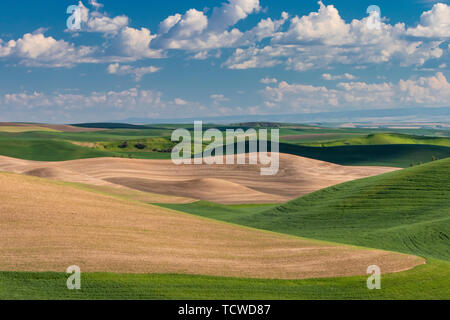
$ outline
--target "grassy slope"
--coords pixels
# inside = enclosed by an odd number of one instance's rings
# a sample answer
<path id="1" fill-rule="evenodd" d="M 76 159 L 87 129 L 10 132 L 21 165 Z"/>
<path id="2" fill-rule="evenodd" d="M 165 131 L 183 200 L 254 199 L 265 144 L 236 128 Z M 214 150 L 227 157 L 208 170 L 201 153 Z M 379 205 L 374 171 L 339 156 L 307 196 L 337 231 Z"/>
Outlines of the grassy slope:
<path id="1" fill-rule="evenodd" d="M 0 132 L 0 154 L 30 160 L 39 160 L 56 161 L 95 157 L 105 157 L 113 155 L 146 159 L 170 159 L 170 153 L 164 152 L 149 152 L 155 149 L 169 149 L 174 144 L 168 141 L 172 130 L 165 128 L 153 128 L 139 130 L 131 129 L 119 129 L 90 132 L 75 133 L 71 132 L 40 132 L 10 133 Z M 280 143 L 280 152 L 312 158 L 344 165 L 379 165 L 401 167 L 407 167 L 411 164 L 425 163 L 430 161 L 434 157 L 440 159 L 450 157 L 450 147 L 427 145 L 363 145 L 328 147 L 324 148 L 320 147 L 302 146 L 291 143 Z M 93 149 L 72 145 L 69 141 L 101 143 L 102 148 Z M 145 142 L 148 146 L 147 150 L 139 150 L 133 147 L 136 142 Z M 117 146 L 124 141 L 129 141 L 131 147 L 121 151 Z M 287 132 L 295 130 L 289 129 L 281 129 Z"/>
<path id="2" fill-rule="evenodd" d="M 290 143 L 302 145 L 315 146 L 321 146 L 320 142 L 326 142 L 346 139 L 365 136 L 364 134 L 352 133 L 328 133 L 323 135 L 311 134 L 310 135 L 306 134 L 297 136 L 280 136 L 280 141 Z"/>
<path id="3" fill-rule="evenodd" d="M 439 159 L 450 157 L 450 148 L 446 147 L 423 145 L 397 145 L 375 146 L 356 146 L 330 147 L 326 148 L 297 146 L 292 144 L 280 144 L 280 151 L 284 153 L 292 154 L 344 165 L 374 165 L 400 167 L 408 167 L 412 164 L 425 163 L 431 161 L 433 156 Z M 66 141 L 30 139 L 24 140 L 14 140 L 0 139 L 0 155 L 3 155 L 27 160 L 46 161 L 59 161 L 98 157 L 123 156 L 127 157 L 130 153 L 134 158 L 149 159 L 170 159 L 171 153 L 163 152 L 134 151 L 126 150 L 120 152 L 113 148 L 110 151 L 78 146 Z"/>
<path id="4" fill-rule="evenodd" d="M 205 201 L 198 201 L 192 203 L 180 205 L 176 204 L 155 204 L 157 205 L 171 209 L 201 216 L 208 218 L 225 221 L 238 224 L 243 217 L 249 216 L 277 207 L 277 204 L 264 204 L 226 205 Z"/>
<path id="5" fill-rule="evenodd" d="M 153 159 L 170 159 L 171 154 L 147 151 L 148 152 L 124 150 L 119 148 L 108 150 L 85 147 L 73 144 L 69 141 L 85 142 L 108 141 L 118 141 L 117 146 L 121 141 L 117 139 L 130 140 L 160 133 L 156 132 L 129 130 L 112 130 L 110 131 L 75 133 L 31 132 L 15 134 L 0 133 L 0 155 L 29 160 L 44 161 L 61 161 L 87 158 L 120 156 L 127 157 L 130 155 L 134 158 Z M 105 142 L 105 145 L 112 144 Z"/>
<path id="6" fill-rule="evenodd" d="M 232 210 L 226 215 L 221 205 L 200 202 L 183 206 L 169 205 L 163 206 L 230 222 L 293 235 L 415 254 L 426 257 L 428 264 L 406 272 L 383 276 L 383 290 L 374 294 L 360 289 L 356 284 L 357 279 L 309 280 L 301 283 L 307 286 L 313 283 L 312 287 L 321 298 L 366 298 L 427 299 L 431 297 L 450 300 L 450 158 L 425 165 L 383 175 L 351 182 L 325 189 L 277 207 L 264 210 L 260 207 L 257 212 Z M 332 288 L 341 292 L 332 294 Z M 310 291 L 311 297 L 316 294 Z"/>
<path id="7" fill-rule="evenodd" d="M 247 217 L 243 223 L 256 227 L 295 235 L 397 251 L 450 261 L 450 158 L 421 166 L 343 184 L 319 191 L 270 210 Z"/>
<path id="8" fill-rule="evenodd" d="M 104 157 L 113 156 L 116 154 L 100 151 L 85 147 L 81 147 L 68 142 L 62 141 L 40 140 L 15 140 L 5 141 L 0 142 L 0 155 L 29 160 L 44 161 L 59 161 L 81 159 L 85 158 Z"/>
<path id="9" fill-rule="evenodd" d="M 325 279 L 291 280 L 263 280 L 180 275 L 140 275 L 118 274 L 82 274 L 82 291 L 68 291 L 66 285 L 67 274 L 59 273 L 16 273 L 0 272 L 0 299 L 222 299 L 305 299 L 309 300 L 318 299 L 450 299 L 450 264 L 439 260 L 432 260 L 427 264 L 405 272 L 390 274 L 382 276 L 382 290 L 368 290 L 366 286 L 367 277 L 356 277 Z"/>
<path id="10" fill-rule="evenodd" d="M 421 144 L 443 146 L 450 147 L 450 138 L 444 137 L 430 137 L 410 135 L 403 134 L 389 133 L 378 133 L 376 134 L 370 134 L 366 136 L 362 137 L 348 138 L 344 139 L 336 140 L 323 141 L 319 143 L 309 143 L 306 145 L 315 146 L 321 146 L 328 147 L 333 146 L 356 145 L 376 145 L 399 144 Z"/>
<path id="11" fill-rule="evenodd" d="M 187 205 L 163 205 L 167 207 L 247 226 L 304 237 L 358 245 L 408 253 L 450 261 L 450 158 L 424 165 L 378 176 L 350 182 L 318 191 L 280 206 L 266 210 L 259 208 L 258 212 L 242 211 L 238 214 L 218 214 L 224 211 L 220 205 L 201 202 Z"/>
<path id="12" fill-rule="evenodd" d="M 450 157 L 450 148 L 441 146 L 425 145 L 364 145 L 328 147 L 318 147 L 300 146 L 292 144 L 280 143 L 280 151 L 286 153 L 325 161 L 343 165 L 363 165 L 390 166 L 406 168 L 413 164 L 426 163 L 431 161 L 433 157 L 438 159 L 442 159 Z"/>
<path id="13" fill-rule="evenodd" d="M 113 130 L 107 130 L 91 132 L 36 132 L 14 133 L 8 133 L 0 132 L 0 141 L 5 140 L 62 140 L 84 142 L 99 142 L 116 141 L 120 142 L 124 140 L 141 139 L 149 137 L 170 136 L 170 131 L 166 130 L 156 129 L 134 130 L 135 129 L 115 129 Z"/>

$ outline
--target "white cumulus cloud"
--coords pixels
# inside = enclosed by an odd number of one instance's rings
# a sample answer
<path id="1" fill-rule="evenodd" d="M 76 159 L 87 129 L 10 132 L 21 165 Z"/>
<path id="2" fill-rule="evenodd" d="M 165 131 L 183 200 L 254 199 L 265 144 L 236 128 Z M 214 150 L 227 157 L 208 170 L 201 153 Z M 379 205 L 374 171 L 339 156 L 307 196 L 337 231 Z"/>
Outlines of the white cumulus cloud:
<path id="1" fill-rule="evenodd" d="M 377 83 L 355 82 L 341 82 L 336 85 L 336 88 L 331 88 L 324 86 L 315 86 L 307 84 L 291 83 L 284 81 L 273 87 L 268 86 L 262 92 L 266 101 L 266 105 L 272 108 L 284 108 L 287 106 L 291 112 L 310 112 L 329 111 L 335 108 L 379 108 L 413 106 L 420 106 L 437 107 L 450 105 L 450 85 L 443 73 L 438 72 L 434 75 L 429 77 L 422 77 L 415 79 L 401 80 L 397 83 L 385 82 Z"/>
<path id="2" fill-rule="evenodd" d="M 401 23 L 391 25 L 381 21 L 379 29 L 368 27 L 368 17 L 359 20 L 355 19 L 349 23 L 345 22 L 340 15 L 338 10 L 332 5 L 327 6 L 319 1 L 319 10 L 301 17 L 295 16 L 289 20 L 289 26 L 286 31 L 276 31 L 271 39 L 271 44 L 263 46 L 255 45 L 245 48 L 237 48 L 234 53 L 223 65 L 229 68 L 237 69 L 262 68 L 282 64 L 288 69 L 300 71 L 311 69 L 324 68 L 335 64 L 358 66 L 369 64 L 378 64 L 395 63 L 404 66 L 421 66 L 429 60 L 443 58 L 445 48 L 440 47 L 449 31 L 447 15 L 450 7 L 444 4 L 435 4 L 432 10 L 423 14 L 421 25 L 414 29 L 406 29 L 405 24 Z M 422 38 L 410 37 L 414 34 Z"/>
<path id="3" fill-rule="evenodd" d="M 20 63 L 29 66 L 54 67 L 70 67 L 79 63 L 84 63 L 95 62 L 98 61 L 92 57 L 96 48 L 85 46 L 78 47 L 63 40 L 57 40 L 52 37 L 47 37 L 42 33 L 27 33 L 21 38 L 4 43 L 0 40 L 0 57 L 10 57 L 19 59 Z"/>
<path id="4" fill-rule="evenodd" d="M 118 63 L 113 63 L 115 64 L 110 64 L 107 69 L 108 74 L 125 75 L 134 75 L 136 81 L 140 81 L 144 75 L 154 73 L 160 70 L 160 68 L 152 66 L 142 67 L 135 67 L 128 65 L 121 65 Z"/>
<path id="5" fill-rule="evenodd" d="M 441 37 L 450 38 L 450 6 L 443 3 L 436 3 L 430 11 L 427 11 L 422 14 L 420 24 L 413 28 L 409 28 L 407 31 L 408 36 L 409 35 L 421 37 Z"/>
<path id="6" fill-rule="evenodd" d="M 346 79 L 349 80 L 353 80 L 357 79 L 357 77 L 351 74 L 347 73 L 345 73 L 341 75 L 333 75 L 326 73 L 322 74 L 322 76 L 324 80 L 330 81 Z"/>

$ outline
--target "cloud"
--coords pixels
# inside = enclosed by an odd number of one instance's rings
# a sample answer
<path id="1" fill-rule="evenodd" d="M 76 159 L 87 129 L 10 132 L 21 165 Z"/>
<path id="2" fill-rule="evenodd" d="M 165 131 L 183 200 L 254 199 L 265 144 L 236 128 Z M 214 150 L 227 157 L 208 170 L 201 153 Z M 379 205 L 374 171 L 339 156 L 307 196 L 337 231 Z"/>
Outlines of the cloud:
<path id="1" fill-rule="evenodd" d="M 174 100 L 164 100 L 161 92 L 152 90 L 145 90 L 137 88 L 131 88 L 123 91 L 107 91 L 82 94 L 62 92 L 45 93 L 41 92 L 25 92 L 0 95 L 0 110 L 2 114 L 2 119 L 7 120 L 43 122 L 69 123 L 91 121 L 103 121 L 106 113 L 111 120 L 118 120 L 133 117 L 168 117 L 173 118 L 177 113 L 181 116 L 198 115 L 198 112 L 205 112 L 205 107 L 199 103 L 185 100 L 178 98 Z M 180 106 L 183 106 L 183 114 L 180 113 Z"/>
<path id="2" fill-rule="evenodd" d="M 78 47 L 63 40 L 57 40 L 52 37 L 47 37 L 41 33 L 34 33 L 36 34 L 27 33 L 22 38 L 4 43 L 0 40 L 0 57 L 10 57 L 19 59 L 20 63 L 29 66 L 52 67 L 71 67 L 79 63 L 92 63 L 98 61 L 92 57 L 96 48 L 85 46 Z"/>
<path id="3" fill-rule="evenodd" d="M 351 81 L 347 82 L 340 82 L 333 87 L 320 86 L 282 81 L 272 86 L 267 86 L 261 92 L 265 101 L 261 106 L 240 107 L 225 107 L 218 104 L 210 111 L 222 114 L 265 113 L 295 113 L 329 111 L 337 109 L 370 109 L 394 107 L 424 106 L 435 107 L 450 105 L 450 84 L 442 72 L 438 72 L 431 76 L 401 80 L 396 83 L 389 82 L 371 83 Z M 127 90 L 94 92 L 84 94 L 61 92 L 44 93 L 40 92 L 23 92 L 0 95 L 0 111 L 4 121 L 66 122 L 105 121 L 103 117 L 106 113 L 111 120 L 135 117 L 173 118 L 175 114 L 180 117 L 195 117 L 209 111 L 204 105 L 178 97 L 172 100 L 165 100 L 160 92 L 152 90 L 145 90 L 137 88 L 132 88 Z M 210 99 L 221 101 L 227 101 L 226 97 L 221 94 L 213 94 Z"/>
<path id="4" fill-rule="evenodd" d="M 258 24 L 253 28 L 243 33 L 241 38 L 238 43 L 240 45 L 252 45 L 263 40 L 263 39 L 270 38 L 274 37 L 281 29 L 288 19 L 290 14 L 282 11 L 281 18 L 277 20 L 273 20 L 270 18 L 260 20 Z"/>
<path id="5" fill-rule="evenodd" d="M 204 13 L 195 9 L 191 9 L 187 11 L 172 29 L 176 35 L 182 38 L 188 38 L 200 34 L 204 30 L 205 30 L 208 24 L 208 20 Z"/>
<path id="6" fill-rule="evenodd" d="M 285 47 L 279 46 L 277 47 L 267 46 L 263 48 L 252 47 L 245 49 L 240 48 L 236 49 L 232 57 L 231 57 L 222 65 L 231 69 L 235 69 L 239 70 L 257 68 L 271 67 L 280 64 L 284 61 L 280 58 L 289 56 L 290 49 Z"/>
<path id="7" fill-rule="evenodd" d="M 416 105 L 438 105 L 442 106 L 446 105 L 450 105 L 450 85 L 442 72 L 437 72 L 433 77 L 421 77 L 417 80 L 400 80 L 399 87 L 403 94 L 403 98 L 402 102 L 409 105 L 411 104 Z"/>
<path id="8" fill-rule="evenodd" d="M 109 74 L 124 75 L 134 75 L 136 81 L 140 81 L 144 75 L 154 73 L 160 70 L 160 68 L 152 66 L 142 67 L 138 67 L 138 68 L 128 65 L 121 65 L 118 63 L 114 63 L 116 64 L 111 64 L 107 67 L 107 71 Z"/>
<path id="9" fill-rule="evenodd" d="M 12 53 L 16 46 L 16 41 L 12 40 L 6 42 L 1 39 L 0 40 L 0 58 L 3 57 L 7 57 L 12 55 Z"/>
<path id="10" fill-rule="evenodd" d="M 303 71 L 312 69 L 329 68 L 339 65 L 343 65 L 361 68 L 371 64 L 391 64 L 420 67 L 432 60 L 440 60 L 436 65 L 442 64 L 450 49 L 445 43 L 450 36 L 450 7 L 442 3 L 434 4 L 431 10 L 424 12 L 417 26 L 407 28 L 404 23 L 389 24 L 382 20 L 379 29 L 368 28 L 368 17 L 347 22 L 343 19 L 335 6 L 323 4 L 320 0 L 318 10 L 302 16 L 290 16 L 284 11 L 278 19 L 266 18 L 246 30 L 240 30 L 236 24 L 252 15 L 261 11 L 260 0 L 228 0 L 208 12 L 192 8 L 183 13 L 177 13 L 169 16 L 160 23 L 158 33 L 153 33 L 146 27 L 129 27 L 130 19 L 124 15 L 110 17 L 107 13 L 102 11 L 103 5 L 94 0 L 90 0 L 88 8 L 80 1 L 82 28 L 79 32 L 98 32 L 104 36 L 104 42 L 96 46 L 76 46 L 66 41 L 44 36 L 44 31 L 26 34 L 20 39 L 7 41 L 0 39 L 0 58 L 15 57 L 23 64 L 34 66 L 70 67 L 80 63 L 128 63 L 145 59 L 166 58 L 171 50 L 188 51 L 188 59 L 204 60 L 215 56 L 211 51 L 220 53 L 222 48 L 234 48 L 234 52 L 222 63 L 223 67 L 240 70 L 255 68 L 267 68 L 280 65 L 288 70 Z M 28 46 L 35 46 L 29 50 L 23 48 Z"/>
<path id="11" fill-rule="evenodd" d="M 254 45 L 247 48 L 237 48 L 234 53 L 223 65 L 231 69 L 242 69 L 270 67 L 281 64 L 290 70 L 303 71 L 311 69 L 325 68 L 331 65 L 347 65 L 358 66 L 370 64 L 377 64 L 396 63 L 402 66 L 421 65 L 430 60 L 442 58 L 445 49 L 440 47 L 444 39 L 437 39 L 436 35 L 444 36 L 448 32 L 449 28 L 439 34 L 437 31 L 426 33 L 421 29 L 420 34 L 427 37 L 418 39 L 410 36 L 413 32 L 408 28 L 408 32 L 402 22 L 392 25 L 381 22 L 379 29 L 368 28 L 368 17 L 360 20 L 355 19 L 347 24 L 340 16 L 338 10 L 332 5 L 326 6 L 319 1 L 320 10 L 301 17 L 296 16 L 290 19 L 288 30 L 275 32 L 269 45 L 262 46 Z M 436 4 L 432 10 L 433 14 L 423 13 L 427 18 L 422 17 L 423 23 L 429 26 L 441 25 L 445 27 L 449 20 L 444 20 L 449 7 L 443 4 Z"/>
<path id="12" fill-rule="evenodd" d="M 156 36 L 151 34 L 149 30 L 145 28 L 137 29 L 127 27 L 121 30 L 120 35 L 114 38 L 112 46 L 103 48 L 88 46 L 77 46 L 64 40 L 57 40 L 50 36 L 48 37 L 41 33 L 27 33 L 21 38 L 6 42 L 0 39 L 0 58 L 14 58 L 19 60 L 20 64 L 35 67 L 72 67 L 78 64 L 87 63 L 95 63 L 128 62 L 149 58 L 160 58 L 164 57 L 164 53 L 160 50 L 154 50 L 149 47 L 152 40 Z"/>
<path id="13" fill-rule="evenodd" d="M 149 29 L 142 27 L 141 29 L 137 29 L 129 27 L 125 27 L 125 28 L 121 30 L 120 34 L 115 41 L 115 47 L 118 53 L 122 55 L 127 56 L 136 60 L 144 58 L 159 58 L 163 57 L 163 52 L 160 50 L 155 50 L 150 48 L 150 44 L 157 35 L 152 35 Z"/>
<path id="14" fill-rule="evenodd" d="M 320 7 L 318 12 L 313 12 L 306 16 L 300 17 L 296 16 L 291 19 L 289 28 L 287 32 L 281 33 L 275 36 L 274 40 L 278 43 L 298 43 L 319 42 L 330 45 L 338 45 L 349 41 L 348 37 L 350 30 L 350 26 L 341 18 L 337 9 L 332 5 L 326 6 L 319 0 L 319 5 Z"/>
<path id="15" fill-rule="evenodd" d="M 120 30 L 128 25 L 129 21 L 128 17 L 124 16 L 119 16 L 111 18 L 104 16 L 100 16 L 96 17 L 92 17 L 87 23 L 88 31 L 93 32 L 98 32 L 108 34 L 115 34 Z"/>
<path id="16" fill-rule="evenodd" d="M 113 91 L 103 92 L 94 92 L 88 95 L 76 94 L 60 94 L 62 93 L 47 94 L 35 92 L 30 94 L 26 93 L 10 94 L 4 95 L 2 105 L 15 105 L 19 108 L 25 108 L 32 109 L 44 107 L 57 107 L 67 109 L 83 109 L 94 108 L 102 106 L 110 106 L 114 109 L 126 109 L 133 108 L 140 103 L 160 103 L 161 94 L 151 91 L 139 90 L 135 88 L 118 92 Z"/>
<path id="17" fill-rule="evenodd" d="M 107 37 L 107 41 L 100 46 L 77 46 L 64 40 L 58 40 L 44 35 L 45 30 L 41 28 L 33 33 L 24 34 L 21 38 L 6 42 L 0 38 L 0 58 L 14 58 L 19 60 L 20 64 L 37 67 L 71 67 L 83 63 L 105 63 L 131 61 L 149 58 L 164 58 L 164 53 L 160 50 L 150 48 L 151 41 L 156 37 L 146 28 L 137 29 L 128 27 L 129 19 L 124 15 L 111 18 L 103 13 L 89 10 L 80 0 L 79 5 L 81 9 L 81 30 L 75 32 L 101 32 Z M 97 1 L 90 1 L 91 5 L 98 9 L 102 7 Z M 139 72 L 141 73 L 151 71 L 147 69 Z"/>
<path id="18" fill-rule="evenodd" d="M 434 107 L 450 105 L 450 85 L 444 75 L 440 71 L 433 76 L 427 77 L 421 77 L 417 79 L 401 80 L 396 84 L 389 82 L 376 83 L 356 82 L 341 82 L 337 84 L 336 88 L 329 88 L 325 86 L 316 86 L 305 84 L 293 84 L 283 81 L 274 87 L 266 87 L 262 92 L 267 105 L 272 109 L 283 108 L 283 111 L 298 112 L 309 112 L 330 111 L 336 108 L 384 108 L 389 107 L 424 106 Z"/>
<path id="19" fill-rule="evenodd" d="M 95 0 L 89 0 L 89 4 L 93 7 L 98 10 L 98 9 L 103 7 L 104 5 L 100 3 Z"/>
<path id="20" fill-rule="evenodd" d="M 189 103 L 189 102 L 180 98 L 175 98 L 174 100 L 174 104 L 181 106 L 188 105 Z"/>
<path id="21" fill-rule="evenodd" d="M 182 15 L 180 14 L 176 14 L 168 17 L 160 23 L 159 28 L 159 32 L 160 34 L 164 34 L 170 31 L 173 27 L 177 25 L 180 20 L 182 19 Z"/>
<path id="22" fill-rule="evenodd" d="M 94 0 L 90 0 L 89 4 L 94 7 L 95 11 L 92 11 L 84 5 L 82 1 L 79 1 L 78 6 L 80 10 L 81 20 L 80 30 L 67 30 L 67 31 L 76 33 L 81 32 L 94 32 L 103 33 L 106 35 L 115 35 L 123 28 L 129 25 L 129 19 L 127 16 L 123 15 L 112 18 L 105 14 L 97 11 L 104 6 Z"/>
<path id="23" fill-rule="evenodd" d="M 407 29 L 407 34 L 418 37 L 443 38 L 450 38 L 450 6 L 443 3 L 438 3 L 433 6 L 431 10 L 424 12 L 421 16 L 420 23 L 416 27 Z"/>
<path id="24" fill-rule="evenodd" d="M 215 105 L 221 104 L 222 102 L 226 102 L 230 100 L 227 98 L 222 94 L 213 94 L 209 96 L 213 101 Z"/>
<path id="25" fill-rule="evenodd" d="M 277 79 L 273 78 L 264 78 L 260 80 L 261 83 L 266 84 L 275 84 L 279 81 Z"/>
<path id="26" fill-rule="evenodd" d="M 197 60 L 205 60 L 209 58 L 209 52 L 207 51 L 201 51 L 197 53 L 192 57 L 192 59 Z"/>
<path id="27" fill-rule="evenodd" d="M 244 37 L 244 33 L 236 28 L 229 30 L 235 24 L 249 15 L 260 10 L 259 0 L 229 0 L 218 7 L 214 8 L 210 17 L 207 17 L 204 12 L 195 9 L 191 9 L 182 14 L 177 13 L 168 17 L 160 23 L 159 30 L 160 34 L 155 41 L 155 47 L 162 49 L 172 49 L 194 51 L 201 51 L 234 46 Z M 259 29 L 267 28 L 272 29 L 275 27 L 266 26 L 272 22 L 269 18 L 266 23 L 266 25 L 262 24 Z M 256 29 L 254 32 L 256 37 Z"/>
<path id="28" fill-rule="evenodd" d="M 75 30 L 70 32 L 96 32 L 101 33 L 107 38 L 106 42 L 102 44 L 105 54 L 101 58 L 103 62 L 122 61 L 134 61 L 147 58 L 161 58 L 165 56 L 161 50 L 150 48 L 151 41 L 156 37 L 149 29 L 142 27 L 140 29 L 129 27 L 129 18 L 124 15 L 117 16 L 111 18 L 106 14 L 97 10 L 103 6 L 94 1 L 89 3 L 95 7 L 96 11 L 91 11 L 83 5 L 81 0 L 78 5 L 81 10 L 81 30 Z"/>
<path id="29" fill-rule="evenodd" d="M 351 74 L 347 73 L 340 75 L 333 75 L 326 73 L 322 74 L 322 76 L 324 80 L 330 81 L 346 79 L 347 80 L 353 80 L 357 79 L 357 77 Z"/>
<path id="30" fill-rule="evenodd" d="M 210 19 L 209 26 L 210 30 L 222 31 L 234 25 L 241 20 L 247 18 L 247 16 L 251 14 L 260 10 L 259 0 L 230 0 L 227 2 L 222 4 L 222 6 L 214 8 L 212 15 Z"/>
<path id="31" fill-rule="evenodd" d="M 204 50 L 206 51 L 201 51 L 196 53 L 192 56 L 187 59 L 201 60 L 205 60 L 211 58 L 220 58 L 222 54 L 221 50 L 212 50 L 214 51 Z"/>

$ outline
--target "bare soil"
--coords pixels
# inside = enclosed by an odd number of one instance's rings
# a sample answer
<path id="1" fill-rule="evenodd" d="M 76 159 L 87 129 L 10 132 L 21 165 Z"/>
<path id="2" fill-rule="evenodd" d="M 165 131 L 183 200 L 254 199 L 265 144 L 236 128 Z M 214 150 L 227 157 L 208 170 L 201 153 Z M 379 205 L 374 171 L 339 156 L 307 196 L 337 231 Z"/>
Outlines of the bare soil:
<path id="1" fill-rule="evenodd" d="M 133 189 L 145 192 L 212 201 L 224 204 L 257 203 L 282 203 L 324 188 L 352 180 L 367 177 L 397 170 L 397 168 L 367 166 L 369 167 L 342 166 L 326 162 L 285 154 L 280 154 L 280 168 L 278 174 L 274 176 L 260 176 L 261 165 L 186 165 L 176 166 L 169 160 L 149 160 L 114 158 L 100 158 L 59 162 L 39 162 L 16 159 L 0 156 L 0 171 L 18 173 L 64 181 L 85 183 L 90 185 Z"/>
<path id="2" fill-rule="evenodd" d="M 377 250 L 370 250 L 291 237 L 217 222 L 133 201 L 125 200 L 80 189 L 62 182 L 28 176 L 0 173 L 0 271 L 47 271 L 64 272 L 68 266 L 77 265 L 85 272 L 152 273 L 198 274 L 216 276 L 294 279 L 364 275 L 369 265 L 379 265 L 384 273 L 402 271 L 424 263 L 422 258 Z"/>

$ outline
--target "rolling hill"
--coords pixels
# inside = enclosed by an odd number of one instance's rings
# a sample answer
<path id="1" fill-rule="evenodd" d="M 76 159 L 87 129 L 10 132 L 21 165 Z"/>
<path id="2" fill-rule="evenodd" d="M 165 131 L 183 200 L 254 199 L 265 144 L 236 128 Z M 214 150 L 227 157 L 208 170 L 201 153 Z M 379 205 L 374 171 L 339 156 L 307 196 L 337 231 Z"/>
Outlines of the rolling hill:
<path id="1" fill-rule="evenodd" d="M 424 263 L 422 258 L 378 250 L 372 250 L 281 235 L 200 218 L 137 202 L 88 191 L 69 184 L 33 177 L 0 173 L 0 227 L 0 271 L 65 271 L 68 266 L 76 264 L 85 272 L 147 273 L 158 274 L 196 274 L 200 275 L 259 278 L 297 279 L 339 276 L 362 275 L 369 264 L 377 263 L 390 272 L 405 270 Z"/>
<path id="2" fill-rule="evenodd" d="M 172 131 L 181 126 L 192 130 L 192 125 L 168 125 L 140 126 L 121 124 L 87 124 L 80 127 L 61 125 L 5 124 L 5 128 L 10 132 L 0 131 L 0 155 L 30 160 L 45 161 L 61 161 L 101 157 L 121 157 L 141 159 L 171 159 L 171 151 L 176 143 L 169 141 Z M 438 131 L 422 132 L 433 136 L 420 136 L 420 130 L 417 134 L 381 133 L 377 130 L 361 129 L 336 129 L 287 125 L 280 125 L 281 142 L 280 152 L 348 166 L 387 166 L 404 168 L 438 159 L 450 158 L 450 138 L 436 136 Z M 219 130 L 225 131 L 226 126 L 218 126 Z M 46 131 L 30 131 L 41 128 Z M 204 129 L 211 127 L 206 125 Z"/>
<path id="3" fill-rule="evenodd" d="M 220 220 L 298 235 L 308 234 L 318 239 L 338 239 L 342 242 L 386 248 L 397 251 L 409 252 L 427 257 L 427 264 L 400 273 L 386 274 L 383 266 L 382 290 L 368 291 L 365 285 L 367 276 L 294 280 L 256 279 L 164 274 L 83 273 L 83 290 L 75 292 L 66 290 L 64 284 L 67 276 L 62 272 L 0 272 L 0 298 L 5 299 L 309 299 L 448 299 L 450 295 L 450 264 L 448 256 L 448 195 L 450 158 L 416 167 L 379 176 L 346 183 L 323 190 L 282 205 L 238 205 L 228 206 L 205 202 L 164 206 Z M 4 199 L 9 200 L 14 193 L 14 203 L 3 202 L 1 227 L 10 223 L 32 218 L 35 225 L 53 229 L 45 248 L 51 252 L 53 244 L 60 249 L 61 242 L 54 241 L 75 235 L 76 245 L 85 235 L 80 234 L 80 226 L 88 225 L 84 249 L 95 250 L 88 246 L 97 240 L 106 239 L 114 234 L 112 253 L 132 264 L 137 262 L 129 259 L 128 253 L 136 254 L 142 244 L 146 244 L 144 229 L 152 225 L 149 219 L 174 219 L 174 241 L 180 237 L 186 239 L 193 235 L 191 231 L 180 234 L 179 226 L 191 228 L 204 239 L 204 220 L 192 220 L 193 225 L 175 212 L 149 211 L 145 213 L 128 201 L 119 203 L 107 196 L 79 193 L 78 187 L 66 189 L 68 185 L 30 177 L 20 177 L 20 181 L 7 180 Z M 1 244 L 11 243 L 17 246 L 26 242 L 27 250 L 32 250 L 40 237 L 24 229 L 30 223 L 3 229 L 17 234 L 16 240 Z M 244 242 L 239 236 L 234 243 L 235 232 L 220 225 L 213 225 L 215 237 L 225 233 L 233 252 L 233 242 L 242 253 L 253 238 L 247 234 Z M 10 254 L 15 270 L 19 270 L 16 257 L 36 259 L 36 255 Z M 277 251 L 282 249 L 286 242 L 267 237 Z M 107 252 L 111 255 L 111 247 L 105 248 L 97 245 L 95 255 Z M 278 256 L 276 261 L 285 267 L 292 264 Z M 32 208 L 27 201 L 42 204 L 30 215 Z M 17 210 L 29 210 L 27 215 L 7 209 L 8 204 Z M 124 205 L 133 206 L 132 215 L 125 214 Z M 103 218 L 109 221 L 108 228 L 99 228 Z M 63 199 L 68 199 L 71 206 L 56 204 Z M 33 192 L 24 187 L 24 182 L 29 179 Z M 38 186 L 47 184 L 54 185 L 51 190 Z M 160 239 L 160 235 L 149 232 L 148 236 Z M 83 209 L 77 215 L 73 205 Z M 48 210 L 42 208 L 57 209 L 57 215 Z M 56 261 L 55 255 L 50 255 L 50 263 Z M 16 177 L 20 176 L 0 174 L 0 177 Z M 75 251 L 71 251 L 73 240 L 69 248 L 69 258 Z M 93 222 L 85 223 L 90 215 Z M 133 246 L 122 246 L 119 241 Z M 94 216 L 90 210 L 97 210 Z M 114 269 L 119 265 L 116 259 Z M 274 268 L 272 274 L 280 269 Z"/>
<path id="4" fill-rule="evenodd" d="M 5 156 L 29 160 L 42 161 L 62 161 L 78 159 L 114 156 L 117 154 L 111 152 L 101 151 L 95 149 L 79 146 L 69 142 L 53 140 L 0 140 L 0 154 Z"/>
<path id="5" fill-rule="evenodd" d="M 108 158 L 99 158 L 57 162 L 43 162 L 29 161 L 0 156 L 0 170 L 58 180 L 121 188 L 125 187 L 140 191 L 212 201 L 228 204 L 238 203 L 282 203 L 323 188 L 351 180 L 397 170 L 396 168 L 382 167 L 347 167 L 320 161 L 284 154 L 280 154 L 280 169 L 276 176 L 260 176 L 261 165 L 185 165 L 177 166 L 169 160 L 151 160 Z"/>
<path id="6" fill-rule="evenodd" d="M 375 134 L 370 134 L 366 136 L 362 137 L 357 137 L 318 142 L 316 143 L 306 143 L 305 145 L 313 146 L 326 147 L 334 146 L 357 145 L 386 145 L 390 144 L 403 145 L 409 144 L 432 145 L 450 147 L 450 138 L 444 137 L 432 137 L 412 135 L 392 133 L 379 133 Z"/>
<path id="7" fill-rule="evenodd" d="M 303 146 L 285 143 L 280 143 L 280 152 L 296 155 L 343 165 L 354 166 L 389 166 L 405 168 L 422 163 L 430 162 L 433 158 L 440 159 L 444 159 L 450 157 L 450 147 L 427 145 L 413 145 L 415 144 L 399 145 L 392 144 L 384 145 L 359 145 L 347 146 L 325 147 L 319 147 Z"/>
<path id="8" fill-rule="evenodd" d="M 218 204 L 195 203 L 184 205 L 167 205 L 167 207 L 247 226 L 304 237 L 409 253 L 425 257 L 450 261 L 450 158 L 419 166 L 364 179 L 348 182 L 318 191 L 282 205 L 263 210 L 259 207 L 252 211 L 251 208 L 234 208 L 229 215 L 219 213 L 224 211 Z"/>

